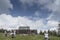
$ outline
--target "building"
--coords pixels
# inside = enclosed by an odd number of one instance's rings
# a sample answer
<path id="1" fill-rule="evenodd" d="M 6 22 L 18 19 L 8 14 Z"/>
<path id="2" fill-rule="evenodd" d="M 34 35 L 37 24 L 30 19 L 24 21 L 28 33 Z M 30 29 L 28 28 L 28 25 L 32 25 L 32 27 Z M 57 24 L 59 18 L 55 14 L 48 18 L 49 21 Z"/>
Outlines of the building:
<path id="1" fill-rule="evenodd" d="M 33 34 L 31 33 L 37 34 L 37 30 L 31 30 L 29 26 L 20 26 L 18 30 L 16 30 L 16 33 L 19 34 Z"/>
<path id="2" fill-rule="evenodd" d="M 20 26 L 18 30 L 18 33 L 21 34 L 29 34 L 30 33 L 30 29 L 29 26 Z"/>
<path id="3" fill-rule="evenodd" d="M 37 34 L 37 30 L 30 30 L 30 33 L 33 34 Z"/>

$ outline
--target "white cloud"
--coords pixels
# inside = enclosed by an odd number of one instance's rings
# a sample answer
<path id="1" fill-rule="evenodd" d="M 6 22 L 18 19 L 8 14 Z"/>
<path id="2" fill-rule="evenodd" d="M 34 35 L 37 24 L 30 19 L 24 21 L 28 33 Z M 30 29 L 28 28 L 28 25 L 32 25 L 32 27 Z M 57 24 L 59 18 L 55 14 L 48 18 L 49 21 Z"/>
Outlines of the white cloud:
<path id="1" fill-rule="evenodd" d="M 46 29 L 52 30 L 50 31 L 55 30 L 55 32 L 58 28 L 58 26 L 59 22 L 54 20 L 48 20 L 47 24 L 44 26 L 48 28 Z"/>
<path id="2" fill-rule="evenodd" d="M 58 21 L 50 20 L 47 22 L 47 25 L 54 27 L 58 27 L 59 22 Z"/>
<path id="3" fill-rule="evenodd" d="M 2 28 L 6 28 L 7 29 L 12 27 L 12 29 L 15 25 L 16 27 L 17 18 L 14 17 L 14 19 L 11 15 L 1 14 L 0 17 L 0 27 Z"/>
<path id="4" fill-rule="evenodd" d="M 20 26 L 29 26 L 31 30 L 32 29 L 37 29 L 39 33 L 39 29 L 40 31 L 42 26 L 42 30 L 45 30 L 50 29 L 51 30 L 53 29 L 56 30 L 54 29 L 58 27 L 58 25 L 59 22 L 58 21 L 50 20 L 49 19 L 46 25 L 44 23 L 44 19 L 32 20 L 30 20 L 30 18 L 23 16 L 24 17 L 18 16 L 19 17 L 14 17 L 10 15 L 5 14 L 1 14 L 0 17 L 0 28 L 7 29 L 7 30 L 16 29 Z"/>
<path id="5" fill-rule="evenodd" d="M 51 27 L 50 31 L 58 31 L 56 27 L 52 28 Z"/>
<path id="6" fill-rule="evenodd" d="M 4 28 L 8 29 L 13 28 L 18 28 L 20 26 L 30 26 L 31 29 L 37 29 L 45 24 L 43 24 L 43 19 L 35 20 L 37 21 L 31 20 L 27 17 L 20 17 L 22 16 L 14 17 L 10 15 L 2 14 L 0 16 L 0 28 Z"/>
<path id="7" fill-rule="evenodd" d="M 0 0 L 0 13 L 4 13 L 9 11 L 9 8 L 11 8 L 12 10 L 13 6 L 10 1 L 11 0 Z"/>

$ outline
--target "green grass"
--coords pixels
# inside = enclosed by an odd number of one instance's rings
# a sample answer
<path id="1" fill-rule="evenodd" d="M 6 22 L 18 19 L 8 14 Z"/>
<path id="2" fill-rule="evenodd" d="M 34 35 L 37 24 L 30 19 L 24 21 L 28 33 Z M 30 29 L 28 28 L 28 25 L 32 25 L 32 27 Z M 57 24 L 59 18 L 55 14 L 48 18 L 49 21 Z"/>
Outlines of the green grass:
<path id="1" fill-rule="evenodd" d="M 2 32 L 1 34 L 0 32 L 0 40 L 40 40 L 44 40 L 44 36 L 42 35 L 24 35 L 26 36 L 22 35 L 15 35 L 17 36 L 13 39 L 12 39 L 10 35 L 7 36 L 9 37 L 5 37 Z M 50 40 L 60 40 L 60 37 L 54 36 L 50 36 Z"/>

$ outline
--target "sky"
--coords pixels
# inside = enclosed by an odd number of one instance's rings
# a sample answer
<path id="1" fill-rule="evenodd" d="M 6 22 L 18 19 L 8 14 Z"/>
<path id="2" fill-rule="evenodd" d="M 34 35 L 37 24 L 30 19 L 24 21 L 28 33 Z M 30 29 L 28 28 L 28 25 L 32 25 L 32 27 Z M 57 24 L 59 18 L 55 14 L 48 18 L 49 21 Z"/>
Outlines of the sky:
<path id="1" fill-rule="evenodd" d="M 29 26 L 31 30 L 32 29 L 37 29 L 38 31 L 41 30 L 48 30 L 48 29 L 52 30 L 56 30 L 58 26 L 60 19 L 60 0 L 0 0 L 0 28 L 6 29 L 9 30 L 14 29 L 18 29 L 19 26 Z"/>

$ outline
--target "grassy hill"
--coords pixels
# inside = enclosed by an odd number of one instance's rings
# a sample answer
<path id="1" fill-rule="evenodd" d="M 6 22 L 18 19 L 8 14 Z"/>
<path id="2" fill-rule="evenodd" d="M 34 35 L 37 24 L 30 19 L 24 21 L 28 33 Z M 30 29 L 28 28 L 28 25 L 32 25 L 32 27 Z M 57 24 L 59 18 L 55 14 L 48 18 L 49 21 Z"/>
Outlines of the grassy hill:
<path id="1" fill-rule="evenodd" d="M 15 35 L 17 36 L 13 39 L 12 39 L 10 35 L 7 36 L 9 37 L 5 37 L 3 33 L 0 33 L 0 40 L 40 40 L 44 40 L 44 36 L 42 35 L 24 35 L 26 36 L 22 35 Z M 50 36 L 50 40 L 60 40 L 60 37 L 54 36 Z"/>

